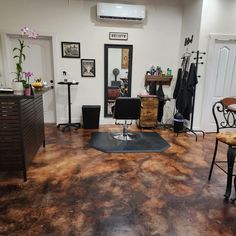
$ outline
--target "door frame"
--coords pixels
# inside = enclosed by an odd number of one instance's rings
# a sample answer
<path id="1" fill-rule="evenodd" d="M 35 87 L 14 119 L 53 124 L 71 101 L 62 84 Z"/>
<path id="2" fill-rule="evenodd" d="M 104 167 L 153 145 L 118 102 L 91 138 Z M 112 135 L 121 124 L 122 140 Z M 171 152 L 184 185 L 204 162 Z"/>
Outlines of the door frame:
<path id="1" fill-rule="evenodd" d="M 52 91 L 53 96 L 55 100 L 55 106 L 54 110 L 55 116 L 55 122 L 58 123 L 58 106 L 56 100 L 57 102 L 57 78 L 59 78 L 58 59 L 58 52 L 56 44 L 57 45 L 58 45 L 57 34 L 55 33 L 40 33 L 40 36 L 38 36 L 38 39 L 45 39 L 50 41 L 51 46 L 52 66 L 52 71 L 54 84 L 54 88 Z M 2 48 L 2 56 L 7 59 L 3 61 L 3 76 L 5 84 L 9 86 L 9 81 L 7 81 L 7 79 L 10 72 L 11 74 L 10 67 L 11 69 L 10 64 L 11 59 L 9 53 L 8 53 L 10 49 L 10 37 L 19 37 L 19 33 L 13 32 L 2 32 L 0 33 Z"/>
<path id="2" fill-rule="evenodd" d="M 209 94 L 208 89 L 211 87 L 212 83 L 208 78 L 212 78 L 212 74 L 214 71 L 212 67 L 210 67 L 209 62 L 212 62 L 214 58 L 214 52 L 215 44 L 216 40 L 223 41 L 235 41 L 236 43 L 236 35 L 226 34 L 213 34 L 213 33 L 209 35 L 208 47 L 207 60 L 207 61 L 205 73 L 204 92 L 202 104 L 201 124 L 201 128 L 202 127 L 204 131 L 207 131 L 208 124 L 205 122 L 207 116 L 205 115 L 208 114 L 209 114 L 209 107 L 211 108 L 211 94 Z M 210 114 L 212 114 L 211 110 L 210 108 Z"/>

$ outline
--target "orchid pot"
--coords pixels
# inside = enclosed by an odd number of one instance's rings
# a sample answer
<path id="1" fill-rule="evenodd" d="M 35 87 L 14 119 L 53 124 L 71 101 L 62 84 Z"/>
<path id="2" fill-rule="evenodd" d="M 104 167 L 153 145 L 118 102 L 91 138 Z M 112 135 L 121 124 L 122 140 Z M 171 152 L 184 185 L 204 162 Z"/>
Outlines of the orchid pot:
<path id="1" fill-rule="evenodd" d="M 13 81 L 12 84 L 12 88 L 15 96 L 16 95 L 24 95 L 24 87 L 22 81 Z"/>
<path id="2" fill-rule="evenodd" d="M 25 96 L 31 96 L 31 85 L 30 84 L 26 84 L 25 87 L 25 91 L 24 92 Z"/>

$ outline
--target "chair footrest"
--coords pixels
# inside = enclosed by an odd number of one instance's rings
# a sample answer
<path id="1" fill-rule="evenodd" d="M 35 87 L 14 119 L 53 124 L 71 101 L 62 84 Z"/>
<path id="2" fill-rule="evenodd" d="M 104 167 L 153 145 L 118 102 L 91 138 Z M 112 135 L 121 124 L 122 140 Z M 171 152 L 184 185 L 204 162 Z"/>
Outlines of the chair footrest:
<path id="1" fill-rule="evenodd" d="M 218 164 L 219 163 L 227 163 L 227 161 L 215 161 L 214 164 L 226 174 L 228 174 L 228 173 L 223 167 Z M 236 176 L 236 173 L 233 173 L 232 176 Z"/>

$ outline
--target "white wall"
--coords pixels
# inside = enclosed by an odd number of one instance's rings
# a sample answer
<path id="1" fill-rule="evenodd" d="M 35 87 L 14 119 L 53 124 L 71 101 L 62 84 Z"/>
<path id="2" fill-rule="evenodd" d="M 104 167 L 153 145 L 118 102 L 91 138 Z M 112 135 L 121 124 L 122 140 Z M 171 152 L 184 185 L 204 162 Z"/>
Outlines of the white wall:
<path id="1" fill-rule="evenodd" d="M 153 0 L 147 1 L 147 20 L 143 24 L 135 25 L 124 23 L 113 23 L 109 22 L 105 23 L 97 22 L 95 18 L 96 8 L 96 1 L 69 0 L 10 0 L 6 1 L 0 0 L 0 30 L 2 31 L 18 33 L 20 29 L 24 26 L 34 29 L 42 35 L 55 34 L 57 44 L 56 46 L 58 69 L 55 80 L 59 81 L 63 70 L 67 71 L 72 79 L 80 82 L 78 88 L 72 90 L 72 120 L 76 121 L 81 118 L 81 109 L 82 105 L 99 104 L 102 106 L 101 115 L 101 123 L 110 123 L 109 119 L 103 117 L 104 95 L 104 43 L 125 44 L 133 44 L 132 96 L 135 96 L 144 90 L 144 73 L 153 65 L 162 67 L 164 71 L 169 67 L 173 69 L 174 75 L 176 75 L 178 60 L 179 62 L 179 51 L 182 17 L 182 8 L 180 4 L 174 3 L 170 0 L 166 1 L 157 1 Z M 80 42 L 81 50 L 81 58 L 96 59 L 96 78 L 82 78 L 80 68 L 80 59 L 73 59 L 61 58 L 61 41 L 71 41 Z M 128 41 L 109 41 L 109 32 L 128 32 Z M 67 121 L 67 115 L 64 109 L 64 104 L 58 104 L 58 122 Z M 171 96 L 171 89 L 165 87 L 165 92 Z"/>
<path id="2" fill-rule="evenodd" d="M 203 0 L 202 20 L 200 34 L 199 49 L 202 51 L 208 52 L 209 35 L 213 33 L 220 34 L 225 34 L 236 35 L 236 1 L 232 0 Z M 203 109 L 204 102 L 203 97 L 204 92 L 208 92 L 204 90 L 204 83 L 207 79 L 206 76 L 207 60 L 206 56 L 206 63 L 202 66 L 199 67 L 199 72 L 202 76 L 203 84 L 202 82 L 198 88 L 199 92 L 197 109 L 200 111 Z M 196 123 L 203 126 L 204 118 L 204 114 L 202 114 L 202 120 L 200 115 L 199 115 Z"/>
<path id="3" fill-rule="evenodd" d="M 183 8 L 183 15 L 182 28 L 180 46 L 179 62 L 179 66 L 181 66 L 181 58 L 185 52 L 191 53 L 192 51 L 196 51 L 198 50 L 201 21 L 202 5 L 202 0 L 196 0 L 194 1 L 186 1 L 186 3 Z M 195 122 L 200 119 L 199 118 L 200 113 L 195 111 L 198 111 L 199 103 L 198 99 L 201 94 L 199 96 L 199 86 L 202 82 L 200 78 L 196 88 L 195 105 L 194 122 L 193 120 L 194 127 L 199 127 L 199 124 Z M 190 39 L 193 34 L 193 42 L 185 46 L 184 47 L 185 38 L 189 37 Z M 190 62 L 194 62 L 194 58 L 195 54 L 193 54 L 190 59 Z"/>
<path id="4" fill-rule="evenodd" d="M 182 54 L 188 50 L 189 52 L 198 50 L 199 38 L 200 29 L 201 23 L 202 3 L 203 0 L 197 0 L 193 1 L 186 1 L 186 3 L 183 8 L 182 29 L 181 33 L 180 50 L 180 56 L 181 58 Z M 194 36 L 193 40 L 194 41 L 186 46 L 184 46 L 184 42 L 186 37 L 191 37 L 192 35 Z"/>

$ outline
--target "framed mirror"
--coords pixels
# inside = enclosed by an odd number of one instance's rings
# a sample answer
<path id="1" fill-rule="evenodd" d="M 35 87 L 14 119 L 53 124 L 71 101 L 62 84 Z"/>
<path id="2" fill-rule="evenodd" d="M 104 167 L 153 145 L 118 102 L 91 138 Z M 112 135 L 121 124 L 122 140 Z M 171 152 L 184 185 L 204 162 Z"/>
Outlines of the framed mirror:
<path id="1" fill-rule="evenodd" d="M 112 108 L 114 104 L 117 97 L 131 97 L 131 89 L 132 67 L 132 63 L 133 45 L 104 44 L 104 74 L 105 80 L 104 87 L 104 117 L 112 117 Z"/>

